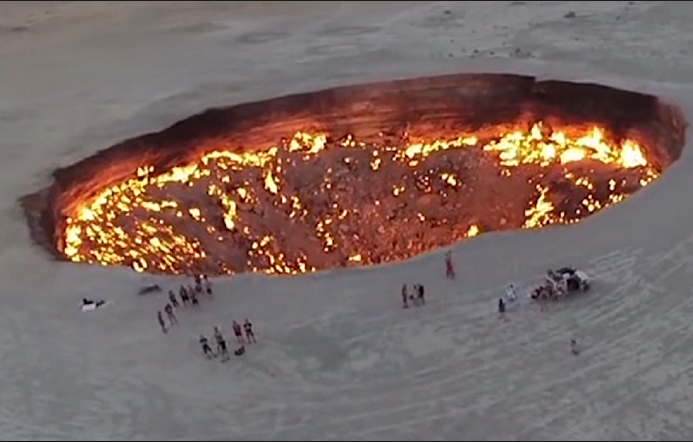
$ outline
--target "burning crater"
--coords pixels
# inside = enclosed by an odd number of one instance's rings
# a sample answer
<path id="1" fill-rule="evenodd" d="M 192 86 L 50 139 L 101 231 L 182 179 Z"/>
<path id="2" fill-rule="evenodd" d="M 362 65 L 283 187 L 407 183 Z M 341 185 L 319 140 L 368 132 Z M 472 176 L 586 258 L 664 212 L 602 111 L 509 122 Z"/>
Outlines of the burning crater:
<path id="1" fill-rule="evenodd" d="M 252 272 L 291 274 L 352 265 L 369 265 L 403 259 L 485 232 L 572 223 L 621 200 L 656 179 L 682 153 L 686 123 L 678 108 L 661 103 L 656 97 L 596 85 L 549 81 L 514 75 L 454 75 L 344 87 L 207 111 L 162 131 L 122 142 L 78 163 L 55 171 L 53 185 L 22 200 L 34 239 L 63 260 L 129 266 L 140 272 L 225 274 Z"/>

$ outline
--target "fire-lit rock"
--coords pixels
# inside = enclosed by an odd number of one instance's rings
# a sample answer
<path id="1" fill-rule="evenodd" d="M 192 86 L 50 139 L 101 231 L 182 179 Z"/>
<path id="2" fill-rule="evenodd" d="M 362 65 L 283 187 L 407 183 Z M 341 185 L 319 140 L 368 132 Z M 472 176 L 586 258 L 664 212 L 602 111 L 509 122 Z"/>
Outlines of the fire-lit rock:
<path id="1" fill-rule="evenodd" d="M 540 82 L 531 77 L 508 75 L 453 75 L 338 88 L 204 112 L 162 131 L 118 144 L 76 164 L 56 171 L 52 186 L 22 199 L 34 239 L 59 257 L 73 261 L 132 266 L 136 271 L 226 274 L 254 271 L 288 274 L 352 265 L 368 265 L 404 259 L 484 232 L 572 223 L 623 199 L 654 180 L 681 155 L 686 123 L 677 108 L 661 103 L 656 97 L 594 85 L 552 81 Z"/>

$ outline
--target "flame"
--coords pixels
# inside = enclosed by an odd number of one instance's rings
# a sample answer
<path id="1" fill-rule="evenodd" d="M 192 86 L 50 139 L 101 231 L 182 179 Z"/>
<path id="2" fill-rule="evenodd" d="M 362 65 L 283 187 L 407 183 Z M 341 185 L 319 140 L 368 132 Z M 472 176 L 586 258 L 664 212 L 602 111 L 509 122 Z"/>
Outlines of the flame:
<path id="1" fill-rule="evenodd" d="M 158 171 L 152 166 L 137 169 L 132 178 L 104 190 L 69 215 L 63 237 L 62 253 L 70 260 L 108 265 L 128 265 L 137 271 L 157 271 L 169 273 L 199 273 L 208 255 L 221 246 L 240 251 L 245 247 L 247 270 L 271 273 L 299 273 L 317 270 L 318 263 L 309 263 L 305 252 L 287 256 L 287 243 L 303 239 L 275 237 L 276 231 L 263 224 L 263 210 L 280 211 L 290 223 L 305 219 L 308 214 L 320 213 L 320 219 L 314 226 L 313 235 L 320 241 L 323 252 L 330 253 L 341 246 L 340 239 L 358 232 L 336 234 L 342 220 L 362 216 L 356 207 L 342 207 L 336 202 L 322 208 L 309 207 L 301 200 L 300 193 L 289 184 L 284 174 L 286 167 L 310 160 L 329 147 L 328 135 L 298 132 L 288 142 L 257 152 L 212 151 L 202 155 L 199 161 L 166 171 Z M 616 144 L 606 139 L 602 129 L 594 127 L 576 136 L 570 136 L 565 132 L 547 130 L 539 121 L 528 130 L 504 133 L 483 142 L 473 135 L 463 134 L 454 139 L 410 142 L 403 147 L 366 145 L 349 135 L 338 142 L 340 147 L 353 150 L 355 156 L 364 154 L 370 173 L 377 173 L 389 161 L 401 163 L 414 170 L 428 157 L 444 151 L 459 149 L 476 149 L 494 157 L 501 168 L 501 176 L 511 176 L 514 168 L 529 165 L 544 167 L 552 165 L 566 166 L 590 161 L 643 172 L 637 184 L 644 187 L 660 175 L 648 162 L 638 143 L 628 139 Z M 536 228 L 551 224 L 577 222 L 581 217 L 622 200 L 626 195 L 618 189 L 624 185 L 616 180 L 609 183 L 609 199 L 600 200 L 593 196 L 594 186 L 588 177 L 566 172 L 563 178 L 587 192 L 578 212 L 570 216 L 555 207 L 549 196 L 549 188 L 537 185 L 536 198 L 525 210 L 523 228 Z M 465 182 L 452 171 L 423 172 L 411 181 L 393 183 L 390 188 L 391 198 L 405 198 L 413 192 L 430 193 L 439 184 L 458 189 Z M 329 191 L 341 181 L 328 166 L 320 185 L 310 191 Z M 373 261 L 365 250 L 353 250 L 347 254 L 347 261 L 367 264 Z M 213 198 L 223 213 L 217 218 L 201 205 L 193 204 L 205 198 Z M 171 190 L 185 187 L 195 193 L 187 201 L 170 199 Z M 472 225 L 462 237 L 472 237 L 482 233 L 479 225 Z M 178 227 L 182 219 L 198 226 L 183 232 Z M 218 272 L 234 273 L 238 270 L 216 262 Z M 345 157 L 344 164 L 352 166 L 357 162 L 351 157 Z M 417 221 L 424 222 L 426 217 L 418 212 Z M 382 202 L 378 198 L 372 204 L 379 208 Z"/>
<path id="2" fill-rule="evenodd" d="M 542 123 L 535 123 L 527 135 L 518 131 L 506 134 L 499 139 L 484 146 L 484 150 L 498 153 L 502 166 L 515 166 L 534 163 L 544 166 L 555 163 L 565 164 L 589 159 L 608 164 L 613 164 L 626 168 L 633 168 L 639 166 L 647 166 L 648 162 L 639 146 L 633 140 L 625 140 L 618 148 L 614 148 L 606 141 L 602 130 L 594 127 L 586 134 L 575 139 L 571 139 L 562 132 L 553 132 L 545 136 L 543 132 Z"/>
<path id="3" fill-rule="evenodd" d="M 466 233 L 465 237 L 470 238 L 478 235 L 481 233 L 479 227 L 476 225 L 471 225 Z"/>

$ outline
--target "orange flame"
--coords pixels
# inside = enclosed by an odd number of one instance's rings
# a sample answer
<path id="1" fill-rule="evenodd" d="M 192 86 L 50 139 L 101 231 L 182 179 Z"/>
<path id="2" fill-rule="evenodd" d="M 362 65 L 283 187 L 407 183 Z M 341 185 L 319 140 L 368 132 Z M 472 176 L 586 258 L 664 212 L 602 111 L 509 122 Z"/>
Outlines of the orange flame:
<path id="1" fill-rule="evenodd" d="M 260 152 L 235 153 L 227 151 L 208 152 L 196 162 L 160 173 L 152 167 L 140 168 L 133 178 L 105 189 L 70 215 L 65 229 L 63 253 L 69 260 L 107 265 L 130 265 L 134 270 L 173 273 L 190 271 L 216 247 L 235 247 L 229 240 L 229 233 L 242 236 L 248 243 L 248 258 L 262 256 L 268 264 L 263 268 L 257 267 L 248 259 L 249 270 L 273 273 L 299 273 L 317 270 L 302 256 L 289 262 L 281 250 L 280 239 L 261 231 L 254 231 L 252 225 L 242 219 L 248 208 L 257 207 L 265 196 L 259 195 L 249 181 L 248 169 L 261 170 L 264 192 L 273 196 L 276 209 L 284 211 L 289 219 L 301 218 L 311 210 L 286 186 L 282 165 L 288 162 L 309 160 L 328 147 L 328 135 L 299 132 L 283 146 L 275 146 Z M 658 172 L 650 165 L 636 142 L 627 139 L 617 145 L 606 140 L 602 131 L 596 127 L 578 137 L 569 137 L 565 132 L 548 132 L 538 122 L 526 133 L 520 131 L 502 134 L 483 145 L 472 135 L 462 135 L 454 139 L 410 143 L 403 147 L 371 146 L 370 171 L 377 174 L 385 161 L 398 161 L 414 168 L 427 157 L 443 151 L 458 149 L 479 149 L 495 157 L 504 174 L 521 165 L 564 165 L 589 160 L 629 169 L 642 168 L 641 187 L 658 177 Z M 546 196 L 548 189 L 538 186 L 538 198 L 525 212 L 524 228 L 535 228 L 550 224 L 577 222 L 558 213 Z M 327 216 L 315 225 L 315 235 L 320 238 L 326 253 L 341 246 L 330 232 L 334 224 L 352 214 L 354 208 L 338 207 L 337 216 Z M 221 244 L 210 245 L 176 230 L 170 219 L 185 219 L 198 224 Z M 219 223 L 206 218 L 205 211 L 190 202 L 206 196 L 217 200 L 223 211 L 223 220 Z M 626 195 L 612 193 L 607 201 L 587 198 L 583 203 L 585 215 L 622 200 Z M 170 199 L 165 191 L 176 186 L 197 189 L 188 202 Z M 459 186 L 460 178 L 450 172 L 426 180 L 439 179 L 451 187 Z M 592 185 L 588 177 L 566 172 L 564 177 L 588 189 Z M 400 183 L 393 183 L 391 191 L 393 198 L 417 190 Z M 349 136 L 340 141 L 341 147 L 364 150 L 368 147 Z M 320 184 L 326 191 L 339 183 L 328 170 Z M 349 258 L 349 262 L 366 263 L 369 257 L 355 252 Z M 481 233 L 480 226 L 471 225 L 464 237 L 472 237 Z M 232 274 L 232 269 L 222 266 L 222 271 Z"/>

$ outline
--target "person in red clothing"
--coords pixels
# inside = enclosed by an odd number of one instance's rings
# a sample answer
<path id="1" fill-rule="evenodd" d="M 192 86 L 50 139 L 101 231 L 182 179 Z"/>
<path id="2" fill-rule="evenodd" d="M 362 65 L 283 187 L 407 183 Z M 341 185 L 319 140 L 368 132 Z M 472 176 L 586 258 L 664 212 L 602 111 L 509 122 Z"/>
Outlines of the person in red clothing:
<path id="1" fill-rule="evenodd" d="M 239 323 L 234 320 L 232 326 L 234 334 L 239 344 L 244 344 L 244 342 L 241 325 Z"/>

